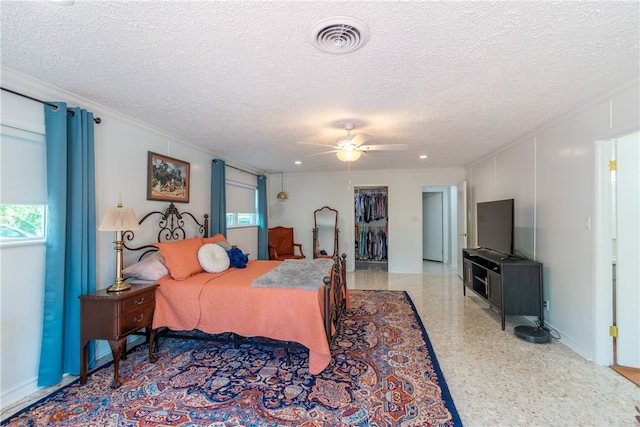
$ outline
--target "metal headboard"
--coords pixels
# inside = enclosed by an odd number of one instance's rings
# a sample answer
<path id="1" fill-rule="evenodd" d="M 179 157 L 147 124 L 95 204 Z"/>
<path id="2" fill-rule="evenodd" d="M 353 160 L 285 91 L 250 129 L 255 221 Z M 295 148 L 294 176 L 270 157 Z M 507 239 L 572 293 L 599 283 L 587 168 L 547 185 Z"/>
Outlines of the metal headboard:
<path id="1" fill-rule="evenodd" d="M 155 243 L 177 241 L 187 238 L 187 232 L 185 228 L 185 221 L 186 217 L 190 217 L 193 222 L 193 227 L 201 237 L 208 237 L 209 223 L 209 214 L 204 214 L 202 223 L 192 213 L 186 212 L 180 212 L 172 201 L 165 211 L 152 211 L 143 216 L 139 221 L 141 228 L 144 222 L 148 219 L 156 218 L 158 222 L 159 231 L 158 231 Z M 149 253 L 157 251 L 157 248 L 151 244 L 147 244 L 139 246 L 132 246 L 131 243 L 135 237 L 135 233 L 131 229 L 123 232 L 122 238 L 124 247 L 130 251 L 142 251 L 139 260 Z"/>

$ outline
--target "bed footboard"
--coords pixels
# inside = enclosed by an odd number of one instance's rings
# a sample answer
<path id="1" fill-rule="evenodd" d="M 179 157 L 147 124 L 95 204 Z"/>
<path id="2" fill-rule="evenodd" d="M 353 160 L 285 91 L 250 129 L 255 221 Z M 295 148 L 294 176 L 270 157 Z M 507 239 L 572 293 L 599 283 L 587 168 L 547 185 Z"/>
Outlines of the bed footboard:
<path id="1" fill-rule="evenodd" d="M 347 290 L 346 277 L 346 253 L 340 256 L 336 255 L 334 258 L 334 264 L 330 276 L 324 277 L 324 309 L 325 331 L 328 343 L 331 344 L 333 333 L 338 328 L 338 323 L 342 315 L 346 308 L 346 294 Z"/>

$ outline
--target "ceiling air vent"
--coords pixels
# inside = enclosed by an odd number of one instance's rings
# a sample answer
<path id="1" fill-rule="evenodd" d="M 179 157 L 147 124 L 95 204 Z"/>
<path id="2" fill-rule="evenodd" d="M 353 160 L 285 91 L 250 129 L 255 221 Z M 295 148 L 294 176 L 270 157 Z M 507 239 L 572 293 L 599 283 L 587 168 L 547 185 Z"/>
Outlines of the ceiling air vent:
<path id="1" fill-rule="evenodd" d="M 363 22 L 351 17 L 344 17 L 340 16 L 326 19 L 319 22 L 315 25 L 311 34 L 312 43 L 319 49 L 328 53 L 346 53 L 351 52 L 363 46 L 369 40 L 369 32 L 368 28 Z"/>

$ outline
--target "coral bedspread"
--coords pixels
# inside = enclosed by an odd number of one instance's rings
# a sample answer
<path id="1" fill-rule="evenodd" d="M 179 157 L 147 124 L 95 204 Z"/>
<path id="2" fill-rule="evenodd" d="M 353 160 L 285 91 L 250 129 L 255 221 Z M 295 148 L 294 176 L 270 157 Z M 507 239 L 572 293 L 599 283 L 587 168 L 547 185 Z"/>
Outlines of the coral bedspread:
<path id="1" fill-rule="evenodd" d="M 265 337 L 278 340 L 298 342 L 309 349 L 309 372 L 314 375 L 322 372 L 331 361 L 331 355 L 324 327 L 324 300 L 323 283 L 319 283 L 317 291 L 300 289 L 251 287 L 251 282 L 279 265 L 281 261 L 249 261 L 245 269 L 230 268 L 222 273 L 200 273 L 181 281 L 172 280 L 170 276 L 166 276 L 157 281 L 160 286 L 156 289 L 156 305 L 153 321 L 153 328 L 167 327 L 173 330 L 186 331 L 195 329 L 212 334 L 231 332 L 247 337 Z"/>

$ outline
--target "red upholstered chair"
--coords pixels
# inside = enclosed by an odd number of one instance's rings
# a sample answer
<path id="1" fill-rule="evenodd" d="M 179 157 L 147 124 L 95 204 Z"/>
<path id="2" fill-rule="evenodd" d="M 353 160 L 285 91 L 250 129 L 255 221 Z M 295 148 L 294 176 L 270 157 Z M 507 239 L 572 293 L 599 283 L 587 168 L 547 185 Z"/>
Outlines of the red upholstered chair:
<path id="1" fill-rule="evenodd" d="M 306 258 L 305 257 L 302 250 L 302 245 L 294 242 L 293 232 L 294 233 L 293 228 L 277 226 L 278 227 L 268 228 L 268 236 L 269 260 L 300 259 Z M 295 247 L 297 247 L 300 253 L 299 255 L 295 255 Z"/>

